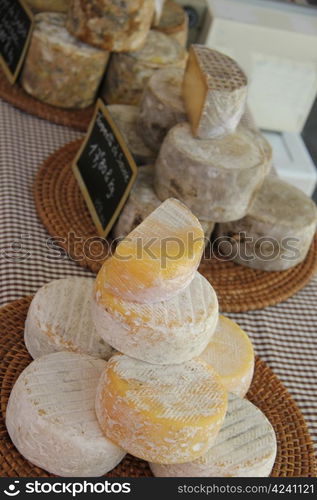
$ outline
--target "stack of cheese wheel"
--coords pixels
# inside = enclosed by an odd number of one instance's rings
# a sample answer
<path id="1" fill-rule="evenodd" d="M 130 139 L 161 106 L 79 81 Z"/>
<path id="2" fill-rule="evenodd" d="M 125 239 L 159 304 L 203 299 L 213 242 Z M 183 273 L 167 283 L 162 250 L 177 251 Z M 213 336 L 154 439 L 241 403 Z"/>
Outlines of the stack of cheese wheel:
<path id="1" fill-rule="evenodd" d="M 25 343 L 34 360 L 22 373 L 12 389 L 6 413 L 6 425 L 13 443 L 28 460 L 52 473 L 64 476 L 96 476 L 106 473 L 118 464 L 127 452 L 148 461 L 155 475 L 253 475 L 264 476 L 270 473 L 276 453 L 276 443 L 273 429 L 261 412 L 242 399 L 250 386 L 254 367 L 254 352 L 249 338 L 236 324 L 224 317 L 219 318 L 217 297 L 211 285 L 197 270 L 204 246 L 204 234 L 198 219 L 178 200 L 168 199 L 157 208 L 118 245 L 115 254 L 104 263 L 95 281 L 89 278 L 70 278 L 54 281 L 41 288 L 32 300 L 25 327 Z M 240 446 L 244 449 L 243 462 L 236 464 Z M 221 453 L 220 444 L 224 446 L 225 454 Z"/>

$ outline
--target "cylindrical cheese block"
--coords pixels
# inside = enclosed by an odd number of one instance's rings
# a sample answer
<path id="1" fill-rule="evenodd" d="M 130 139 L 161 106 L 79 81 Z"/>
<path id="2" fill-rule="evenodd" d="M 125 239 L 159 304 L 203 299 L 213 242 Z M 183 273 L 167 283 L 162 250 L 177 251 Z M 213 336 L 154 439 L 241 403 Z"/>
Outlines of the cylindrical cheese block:
<path id="1" fill-rule="evenodd" d="M 180 5 L 173 1 L 168 0 L 165 4 L 163 10 L 161 18 L 159 23 L 154 28 L 172 37 L 185 47 L 187 42 L 188 36 L 188 16 L 186 12 Z"/>
<path id="2" fill-rule="evenodd" d="M 203 359 L 215 369 L 219 375 L 223 384 L 228 391 L 233 393 L 240 397 L 245 396 L 251 384 L 254 370 L 254 353 L 252 344 L 246 333 L 234 322 L 224 316 L 220 316 L 217 326 L 210 342 L 200 356 Z"/>
<path id="3" fill-rule="evenodd" d="M 138 123 L 139 131 L 145 142 L 154 152 L 158 152 L 167 133 L 176 124 L 187 121 L 183 100 L 181 94 L 181 86 L 184 73 L 182 69 L 178 68 L 167 68 L 155 72 L 150 79 L 144 91 L 140 104 L 140 109 Z"/>
<path id="4" fill-rule="evenodd" d="M 144 89 L 149 79 L 156 70 L 168 67 L 175 67 L 184 68 L 186 63 L 186 51 L 181 47 L 179 43 L 166 35 L 157 31 L 151 30 L 147 37 L 145 45 L 141 50 L 129 53 L 113 54 L 109 64 L 105 81 L 101 92 L 103 97 L 108 104 L 139 104 Z"/>
<path id="5" fill-rule="evenodd" d="M 188 286 L 194 277 L 202 256 L 205 241 L 202 228 L 197 218 L 192 214 L 188 208 L 177 200 L 171 198 L 163 203 L 153 212 L 122 241 L 117 246 L 114 254 L 105 261 L 97 277 L 98 289 L 98 300 L 103 298 L 103 294 L 111 294 L 129 301 L 149 303 L 167 300 L 175 296 Z"/>
<path id="6" fill-rule="evenodd" d="M 87 354 L 100 358 L 107 359 L 112 355 L 112 348 L 100 337 L 95 328 L 91 315 L 92 300 L 94 280 L 90 278 L 69 277 L 64 279 L 54 280 L 40 288 L 35 295 L 30 306 L 25 324 L 24 339 L 28 351 L 34 359 L 44 355 L 59 351 L 70 351 Z"/>
<path id="7" fill-rule="evenodd" d="M 95 288 L 95 298 L 93 302 L 93 317 L 96 328 L 100 336 L 117 350 L 132 357 L 155 364 L 179 364 L 198 356 L 202 353 L 212 338 L 218 321 L 218 303 L 216 293 L 208 281 L 197 272 L 194 278 L 187 288 L 170 300 L 148 304 L 130 302 L 102 291 L 102 284 L 97 280 Z"/>
<path id="8" fill-rule="evenodd" d="M 245 215 L 256 192 L 262 184 L 270 165 L 270 159 L 268 153 L 261 140 L 256 140 L 253 133 L 241 127 L 234 133 L 220 139 L 201 140 L 193 137 L 188 123 L 181 123 L 172 128 L 166 136 L 160 151 L 155 167 L 156 172 L 154 186 L 157 195 L 162 201 L 172 196 L 178 198 L 189 207 L 198 218 L 220 222 L 239 219 Z"/>
<path id="9" fill-rule="evenodd" d="M 21 78 L 22 87 L 28 93 L 41 101 L 51 105 L 66 108 L 85 108 L 93 103 L 108 60 L 108 53 L 82 43 L 69 34 L 65 27 L 66 15 L 57 13 L 42 13 L 35 16 L 35 25 Z"/>
<path id="10" fill-rule="evenodd" d="M 71 0 L 25 0 L 26 4 L 31 7 L 34 12 L 62 12 L 66 13 L 68 10 L 70 3 Z"/>
<path id="11" fill-rule="evenodd" d="M 224 420 L 227 406 L 227 394 L 214 370 L 202 360 L 194 359 L 183 364 L 160 366 L 147 363 L 118 354 L 111 358 L 100 379 L 97 391 L 96 404 L 96 414 L 104 434 L 112 441 L 133 455 L 146 460 L 162 463 L 179 463 L 192 460 L 204 454 L 214 441 Z"/>
<path id="12" fill-rule="evenodd" d="M 13 443 L 22 455 L 33 464 L 53 474 L 68 477 L 91 477 L 100 476 L 112 469 L 121 461 L 125 454 L 123 450 L 105 437 L 100 428 L 95 413 L 95 399 L 97 384 L 106 365 L 105 361 L 86 355 L 64 352 L 59 352 L 39 358 L 31 363 L 20 375 L 11 392 L 6 412 L 6 427 Z"/>
<path id="13" fill-rule="evenodd" d="M 127 236 L 132 231 L 153 211 L 158 207 L 161 203 L 154 191 L 153 182 L 154 184 L 154 166 L 150 165 L 141 167 L 139 170 L 137 179 L 131 191 L 128 199 L 113 229 L 113 235 L 115 239 L 121 239 Z M 215 225 L 214 221 L 209 221 L 199 220 L 205 235 L 205 242 L 207 245 Z M 108 106 L 109 109 L 117 105 Z"/>
<path id="14" fill-rule="evenodd" d="M 123 136 L 130 152 L 133 156 L 135 161 L 138 165 L 143 165 L 151 163 L 154 161 L 156 156 L 150 148 L 146 144 L 138 130 L 137 126 L 139 111 L 136 106 L 128 105 L 114 105 L 116 104 L 107 106 L 107 108 L 112 117 Z"/>
<path id="15" fill-rule="evenodd" d="M 282 271 L 293 267 L 304 260 L 307 254 L 316 230 L 317 218 L 317 212 L 315 203 L 301 191 L 297 188 L 281 180 L 277 176 L 269 175 L 256 195 L 247 215 L 241 219 L 234 222 L 218 225 L 217 234 L 221 243 L 220 251 L 225 254 L 236 263 L 252 268 L 267 271 Z"/>
<path id="16" fill-rule="evenodd" d="M 67 25 L 68 30 L 77 38 L 84 42 L 107 51 L 116 52 L 126 52 L 139 50 L 144 44 L 151 25 L 154 13 L 154 0 L 91 0 L 88 2 L 85 0 L 71 0 L 68 16 Z"/>
<path id="17" fill-rule="evenodd" d="M 268 477 L 272 470 L 275 460 L 277 449 L 276 437 L 273 427 L 263 413 L 250 402 L 235 395 L 229 393 L 228 408 L 223 425 L 214 443 L 204 455 L 192 462 L 174 465 L 164 465 L 152 462 L 150 466 L 155 476 L 160 477 Z"/>

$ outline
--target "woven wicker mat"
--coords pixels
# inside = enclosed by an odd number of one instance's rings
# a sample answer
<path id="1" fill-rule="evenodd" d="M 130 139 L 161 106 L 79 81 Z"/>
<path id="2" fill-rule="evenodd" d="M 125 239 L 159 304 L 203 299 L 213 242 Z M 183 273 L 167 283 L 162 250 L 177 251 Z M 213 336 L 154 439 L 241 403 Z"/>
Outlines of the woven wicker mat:
<path id="1" fill-rule="evenodd" d="M 23 111 L 56 124 L 67 126 L 82 131 L 86 131 L 93 114 L 94 106 L 79 110 L 69 110 L 56 107 L 43 103 L 27 94 L 22 88 L 18 82 L 14 85 L 11 85 L 0 67 L 0 97 L 17 108 Z"/>
<path id="2" fill-rule="evenodd" d="M 247 396 L 249 400 L 262 410 L 274 427 L 278 443 L 278 450 L 275 464 L 272 473 L 273 477 L 315 477 L 317 473 L 317 467 L 312 442 L 303 417 L 295 403 L 281 382 L 261 359 L 257 356 L 255 373 L 251 388 Z M 7 403 L 13 384 L 21 372 L 31 361 L 23 342 L 23 332 L 24 324 L 31 297 L 27 297 L 16 301 L 0 309 L 0 401 L 1 405 L 0 428 L 0 476 L 19 477 L 25 477 L 50 476 L 46 472 L 34 466 L 22 457 L 13 445 L 7 433 L 4 418 Z M 115 469 L 108 474 L 109 477 L 142 477 L 151 475 L 147 463 L 128 455 Z"/>
<path id="3" fill-rule="evenodd" d="M 70 166 L 73 159 L 82 142 L 78 140 L 68 144 L 49 157 L 41 167 L 36 178 L 34 188 L 35 200 L 38 213 L 44 225 L 52 237 L 57 237 L 57 242 L 67 253 L 74 260 L 80 265 L 88 268 L 97 273 L 102 263 L 109 253 L 109 241 L 105 241 L 96 236 L 96 230 Z M 199 271 L 211 282 L 217 293 L 222 312 L 242 312 L 250 310 L 259 309 L 281 302 L 291 296 L 306 285 L 317 269 L 317 235 L 304 262 L 289 270 L 280 272 L 267 272 L 249 269 L 215 257 L 203 259 Z"/>

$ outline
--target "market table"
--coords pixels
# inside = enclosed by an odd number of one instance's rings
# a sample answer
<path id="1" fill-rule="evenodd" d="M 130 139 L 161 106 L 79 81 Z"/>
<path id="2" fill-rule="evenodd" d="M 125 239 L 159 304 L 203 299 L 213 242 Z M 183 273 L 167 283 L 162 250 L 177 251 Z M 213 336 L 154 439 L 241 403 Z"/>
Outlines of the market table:
<path id="1" fill-rule="evenodd" d="M 32 294 L 41 286 L 50 280 L 69 276 L 92 276 L 91 272 L 79 266 L 68 257 L 56 244 L 45 230 L 35 210 L 33 191 L 33 183 L 37 170 L 45 158 L 66 143 L 82 136 L 79 132 L 53 124 L 26 114 L 0 100 L 0 270 L 1 274 L 0 305 L 2 306 L 16 299 Z M 306 419 L 317 450 L 317 364 L 316 360 L 317 344 L 317 275 L 304 289 L 283 303 L 261 310 L 229 314 L 251 337 L 256 351 L 282 380 L 298 404 Z"/>

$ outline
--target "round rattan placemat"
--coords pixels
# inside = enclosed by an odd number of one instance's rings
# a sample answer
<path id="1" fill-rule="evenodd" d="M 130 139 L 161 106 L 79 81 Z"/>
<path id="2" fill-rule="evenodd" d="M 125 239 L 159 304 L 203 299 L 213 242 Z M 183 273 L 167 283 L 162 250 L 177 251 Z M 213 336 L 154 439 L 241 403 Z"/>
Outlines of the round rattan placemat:
<path id="1" fill-rule="evenodd" d="M 257 356 L 255 372 L 251 388 L 247 396 L 249 400 L 262 410 L 274 427 L 277 436 L 278 450 L 272 476 L 277 477 L 314 477 L 317 473 L 317 467 L 310 435 L 303 417 L 300 411 L 290 395 L 281 382 L 261 359 Z M 13 384 L 21 372 L 31 361 L 23 341 L 23 332 L 26 315 L 32 297 L 26 297 L 10 304 L 0 309 L 0 402 L 1 406 L 0 425 L 0 477 L 27 477 L 50 476 L 48 473 L 34 466 L 20 455 L 12 443 L 7 433 L 4 420 L 7 403 Z M 115 469 L 108 474 L 109 477 L 143 477 L 151 475 L 147 463 L 128 455 Z"/>
<path id="2" fill-rule="evenodd" d="M 94 106 L 89 106 L 88 108 L 76 110 L 65 109 L 52 106 L 44 103 L 34 98 L 25 92 L 18 82 L 13 85 L 11 85 L 0 67 L 0 97 L 17 108 L 25 112 L 56 124 L 74 128 L 75 129 L 81 131 L 86 131 L 93 115 Z"/>
<path id="3" fill-rule="evenodd" d="M 41 167 L 35 180 L 34 191 L 37 211 L 44 225 L 50 234 L 72 259 L 82 266 L 87 267 L 96 273 L 111 250 L 109 241 L 103 240 L 96 235 L 96 230 L 70 165 L 82 142 L 78 140 L 67 144 L 49 157 Z M 222 312 L 240 312 L 262 308 L 282 302 L 294 294 L 306 285 L 317 269 L 317 235 L 304 262 L 289 270 L 280 272 L 267 272 L 250 269 L 219 258 L 215 256 L 203 259 L 199 271 L 211 282 L 217 293 Z"/>

